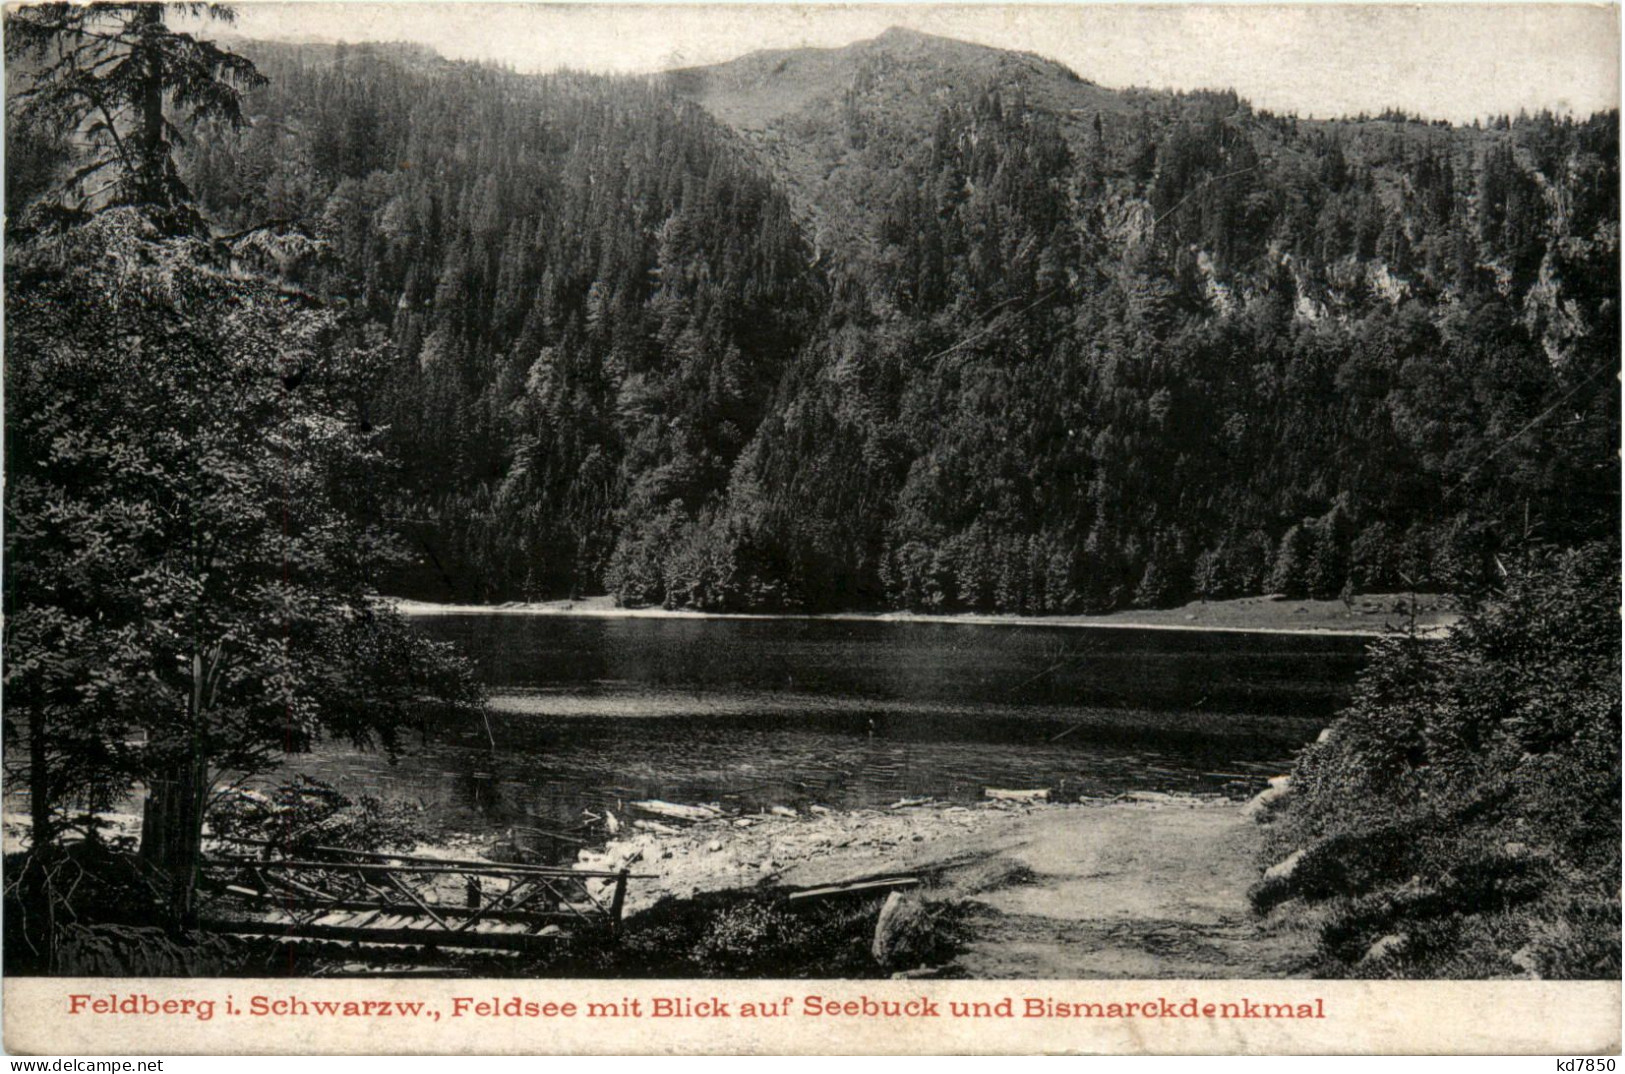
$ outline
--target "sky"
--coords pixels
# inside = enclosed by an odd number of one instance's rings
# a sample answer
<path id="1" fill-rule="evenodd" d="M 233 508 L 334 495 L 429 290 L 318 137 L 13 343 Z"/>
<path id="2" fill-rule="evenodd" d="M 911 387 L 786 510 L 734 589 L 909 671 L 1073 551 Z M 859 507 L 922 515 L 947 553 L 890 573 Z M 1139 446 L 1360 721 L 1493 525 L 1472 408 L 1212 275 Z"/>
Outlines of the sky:
<path id="1" fill-rule="evenodd" d="M 1030 51 L 1061 62 L 1085 78 L 1113 88 L 1233 89 L 1258 107 L 1319 118 L 1379 111 L 1390 106 L 1456 122 L 1543 108 L 1582 115 L 1619 105 L 1619 8 L 1612 6 L 1549 3 L 1464 5 L 1447 3 L 1290 6 L 1068 3 L 1014 5 L 877 3 L 857 5 L 770 3 L 636 5 L 627 3 L 348 2 L 240 0 L 237 33 L 247 37 L 417 42 L 452 58 L 495 61 L 521 71 L 576 70 L 633 73 L 719 62 L 762 48 L 837 47 L 900 26 L 1000 47 Z"/>

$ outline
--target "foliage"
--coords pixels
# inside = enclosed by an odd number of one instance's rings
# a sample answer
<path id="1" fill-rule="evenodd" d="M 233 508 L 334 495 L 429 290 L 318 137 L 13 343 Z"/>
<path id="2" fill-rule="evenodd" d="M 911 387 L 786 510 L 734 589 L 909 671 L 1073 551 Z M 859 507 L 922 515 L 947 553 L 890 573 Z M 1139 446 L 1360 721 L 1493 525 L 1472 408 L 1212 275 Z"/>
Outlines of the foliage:
<path id="1" fill-rule="evenodd" d="M 69 212 L 31 211 L 27 228 L 8 218 L 5 391 L 11 405 L 5 429 L 5 731 L 8 745 L 25 743 L 33 854 L 14 895 L 23 913 L 49 918 L 39 959 L 53 969 L 72 954 L 55 918 L 65 901 L 50 867 L 70 803 L 85 811 L 87 839 L 97 840 L 95 815 L 139 782 L 149 790 L 142 826 L 142 867 L 155 866 L 168 888 L 166 923 L 179 929 L 190 923 L 205 808 L 219 780 L 263 771 L 325 733 L 393 749 L 396 727 L 426 695 L 460 703 L 479 697 L 471 672 L 449 649 L 420 638 L 374 596 L 377 572 L 398 555 L 372 490 L 384 470 L 378 435 L 358 410 L 388 358 L 382 335 L 310 300 L 292 276 L 323 244 L 258 228 L 211 240 L 172 155 L 183 139 L 171 110 L 193 123 L 242 127 L 241 90 L 264 82 L 248 60 L 165 26 L 163 4 L 22 6 L 5 14 L 7 59 L 27 61 L 26 83 L 8 94 L 8 106 L 31 136 L 7 145 L 40 154 L 14 173 L 48 192 L 54 167 L 68 167 Z M 191 3 L 183 10 L 230 21 L 230 9 Z M 94 175 L 104 186 L 88 195 L 77 188 Z"/>
<path id="2" fill-rule="evenodd" d="M 230 938 L 200 932 L 178 940 L 160 928 L 113 925 L 69 926 L 64 928 L 55 971 L 63 976 L 86 977 L 192 977 L 221 975 L 242 962 L 239 945 Z"/>
<path id="3" fill-rule="evenodd" d="M 1264 909 L 1293 897 L 1328 904 L 1322 942 L 1326 973 L 1415 976 L 1498 976 L 1536 972 L 1545 977 L 1614 977 L 1620 968 L 1620 681 L 1619 564 L 1617 546 L 1595 544 L 1575 551 L 1537 553 L 1511 566 L 1504 588 L 1438 641 L 1404 635 L 1381 642 L 1348 711 L 1299 760 L 1272 839 L 1275 852 L 1304 851 L 1289 876 L 1263 881 L 1254 899 Z M 1398 953 L 1368 960 L 1370 946 L 1388 934 L 1404 938 Z"/>
<path id="4" fill-rule="evenodd" d="M 4 868 L 8 949 L 15 938 L 18 952 L 31 951 L 53 930 L 40 915 L 51 915 L 59 925 L 118 924 L 136 926 L 153 925 L 160 894 L 127 847 L 110 845 L 94 838 L 7 854 Z M 59 896 L 44 904 L 25 897 L 31 887 L 51 890 Z"/>
<path id="5" fill-rule="evenodd" d="M 742 891 L 709 893 L 682 900 L 669 899 L 631 918 L 613 941 L 595 942 L 583 933 L 560 945 L 558 952 L 530 967 L 533 973 L 544 976 L 561 974 L 604 977 L 735 978 L 867 978 L 891 972 L 878 966 L 870 950 L 880 903 L 879 899 L 817 901 L 801 906 L 784 901 L 782 894 Z M 959 937 L 952 925 L 952 915 L 945 906 L 933 915 L 936 943 L 921 950 L 921 961 L 939 962 L 952 956 Z"/>
<path id="6" fill-rule="evenodd" d="M 323 735 L 393 749 L 396 728 L 424 696 L 476 700 L 472 674 L 448 649 L 421 638 L 372 596 L 379 571 L 397 554 L 372 498 L 384 468 L 377 432 L 365 432 L 355 406 L 387 359 L 387 346 L 346 326 L 335 311 L 287 298 L 272 280 L 236 277 L 220 268 L 207 245 L 189 237 L 167 237 L 135 209 L 116 209 L 9 249 L 7 311 L 5 669 L 7 736 L 45 750 L 44 783 L 31 790 L 60 811 L 86 785 L 158 784 L 200 764 L 199 796 L 219 777 L 262 771 Z"/>
<path id="7" fill-rule="evenodd" d="M 244 125 L 242 91 L 265 84 L 251 62 L 202 38 L 170 30 L 163 21 L 166 7 L 230 23 L 235 12 L 221 4 L 101 3 L 40 3 L 15 7 L 5 15 L 6 59 L 30 69 L 28 84 L 8 98 L 9 119 L 23 128 L 87 147 L 60 184 L 73 207 L 94 209 L 107 205 L 144 205 L 196 231 L 201 223 L 190 206 L 191 193 L 175 168 L 171 149 L 186 142 L 182 128 L 166 116 L 166 108 L 183 112 L 192 123 L 211 119 L 237 129 Z"/>
<path id="8" fill-rule="evenodd" d="M 653 84 L 564 75 L 530 79 L 387 47 L 255 51 L 272 84 L 249 98 L 256 125 L 237 137 L 224 128 L 187 150 L 187 172 L 210 214 L 230 224 L 291 220 L 329 244 L 333 261 L 310 277 L 312 289 L 345 299 L 391 334 L 399 358 L 368 406 L 403 464 L 400 510 L 427 551 L 416 585 L 449 583 L 459 597 L 537 596 L 597 590 L 613 568 L 650 602 L 665 602 L 668 573 L 679 602 L 701 601 L 723 547 L 702 562 L 647 572 L 639 548 L 661 544 L 668 521 L 686 531 L 708 528 L 701 514 L 717 501 L 786 364 L 798 350 L 818 288 L 789 207 L 700 111 Z"/>
<path id="9" fill-rule="evenodd" d="M 222 796 L 209 813 L 211 833 L 224 841 L 242 839 L 274 842 L 284 855 L 295 858 L 319 847 L 335 847 L 367 851 L 410 850 L 426 839 L 422 813 L 405 806 L 388 806 L 370 795 L 352 799 L 328 784 L 303 774 L 264 790 L 240 790 Z"/>
<path id="10" fill-rule="evenodd" d="M 4 866 L 4 955 L 6 973 L 50 973 L 65 976 L 179 976 L 228 975 L 244 966 L 241 944 L 232 939 L 196 933 L 172 934 L 161 927 L 163 891 L 126 846 L 110 845 L 94 838 L 6 855 Z"/>

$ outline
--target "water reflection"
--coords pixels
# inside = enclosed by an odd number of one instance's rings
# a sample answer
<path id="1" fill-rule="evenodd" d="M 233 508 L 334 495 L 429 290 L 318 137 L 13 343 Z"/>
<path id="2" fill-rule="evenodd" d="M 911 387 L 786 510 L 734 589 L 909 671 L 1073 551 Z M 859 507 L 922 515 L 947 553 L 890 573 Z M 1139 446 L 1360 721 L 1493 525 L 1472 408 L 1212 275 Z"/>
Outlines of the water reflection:
<path id="1" fill-rule="evenodd" d="M 979 799 L 987 787 L 1062 787 L 1081 794 L 1109 794 L 1131 789 L 1200 790 L 1278 772 L 1342 702 L 1363 659 L 1363 645 L 1349 638 L 794 620 L 661 620 L 468 616 L 419 620 L 426 632 L 460 642 L 477 659 L 496 694 L 489 735 L 483 722 L 440 718 L 427 730 L 426 743 L 391 766 L 379 756 L 328 745 L 295 766 L 351 790 L 419 803 L 453 826 L 480 828 L 519 824 L 562 829 L 641 797 L 726 804 L 740 808 L 880 806 L 908 797 Z"/>

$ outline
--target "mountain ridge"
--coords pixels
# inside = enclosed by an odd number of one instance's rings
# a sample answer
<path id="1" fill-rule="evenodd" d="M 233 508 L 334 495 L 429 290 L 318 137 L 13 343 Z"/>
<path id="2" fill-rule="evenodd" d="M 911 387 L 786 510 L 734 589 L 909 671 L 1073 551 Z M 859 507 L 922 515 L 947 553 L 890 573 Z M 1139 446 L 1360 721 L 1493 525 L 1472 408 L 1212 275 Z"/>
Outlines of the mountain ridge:
<path id="1" fill-rule="evenodd" d="M 728 125 L 747 129 L 774 118 L 781 118 L 816 101 L 838 95 L 848 87 L 851 73 L 874 61 L 889 61 L 914 74 L 927 67 L 940 71 L 951 63 L 971 69 L 970 74 L 1034 75 L 1044 74 L 1083 86 L 1096 87 L 1064 65 L 1031 52 L 1019 52 L 895 26 L 872 38 L 828 48 L 761 49 L 730 60 L 664 72 L 684 92 L 715 110 Z M 763 97 L 751 103 L 736 96 L 745 91 L 754 91 Z"/>
<path id="2" fill-rule="evenodd" d="M 888 106 L 875 109 L 873 120 L 891 130 L 928 130 L 939 103 L 965 89 L 1020 86 L 1035 93 L 1034 103 L 1063 119 L 1073 138 L 1081 137 L 1082 114 L 1127 113 L 1126 96 L 1083 79 L 1062 64 L 1029 52 L 1017 52 L 894 26 L 874 38 L 832 48 L 762 50 L 722 63 L 673 71 L 666 76 L 679 94 L 694 101 L 740 137 L 789 189 L 802 217 L 813 226 L 819 244 L 853 242 L 852 229 L 827 202 L 858 208 L 859 192 L 844 185 L 837 173 L 846 166 L 849 148 L 828 126 L 831 116 L 856 115 L 868 97 L 889 96 Z"/>
<path id="3" fill-rule="evenodd" d="M 737 134 L 788 193 L 818 245 L 860 246 L 876 222 L 865 211 L 866 196 L 887 180 L 861 168 L 853 175 L 854 138 L 837 128 L 867 125 L 900 147 L 926 142 L 942 104 L 971 92 L 1018 93 L 1017 107 L 1052 117 L 1074 154 L 1112 154 L 1123 141 L 1144 136 L 1147 127 L 1177 122 L 1184 102 L 1211 102 L 1242 117 L 1260 155 L 1300 155 L 1301 151 L 1282 130 L 1320 132 L 1346 141 L 1354 165 L 1369 165 L 1392 201 L 1404 196 L 1381 154 L 1361 153 L 1371 134 L 1424 146 L 1441 140 L 1490 141 L 1495 132 L 1387 113 L 1383 116 L 1304 120 L 1256 112 L 1231 90 L 1174 91 L 1139 88 L 1107 88 L 1079 76 L 1063 64 L 1031 52 L 1017 52 L 895 26 L 873 38 L 833 48 L 763 50 L 717 64 L 677 70 L 668 74 L 671 86 Z M 1121 158 L 1103 168 L 1134 166 Z"/>

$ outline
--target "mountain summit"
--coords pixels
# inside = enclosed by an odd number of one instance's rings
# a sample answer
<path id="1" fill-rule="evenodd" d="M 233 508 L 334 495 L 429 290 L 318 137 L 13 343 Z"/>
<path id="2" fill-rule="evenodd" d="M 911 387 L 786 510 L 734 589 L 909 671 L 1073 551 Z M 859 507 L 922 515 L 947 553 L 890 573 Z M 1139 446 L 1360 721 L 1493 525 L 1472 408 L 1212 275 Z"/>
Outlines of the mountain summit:
<path id="1" fill-rule="evenodd" d="M 1065 66 L 1030 53 L 1015 52 L 894 26 L 874 38 L 839 47 L 760 51 L 720 64 L 671 72 L 671 85 L 742 137 L 783 184 L 822 245 L 853 242 L 870 222 L 866 209 L 875 202 L 869 169 L 855 158 L 871 143 L 916 146 L 933 137 L 944 105 L 972 94 L 1009 95 L 1025 109 L 1056 119 L 1067 137 L 1081 145 L 1095 116 L 1105 113 L 1122 116 L 1133 110 L 1125 96 L 1083 80 Z"/>
<path id="2" fill-rule="evenodd" d="M 850 93 L 879 91 L 899 99 L 928 99 L 951 87 L 973 83 L 1008 83 L 1049 78 L 1066 85 L 1081 85 L 1079 78 L 1062 65 L 1028 53 L 1018 53 L 894 26 L 872 39 L 839 47 L 757 51 L 728 62 L 672 72 L 675 83 L 724 122 L 735 129 L 761 131 L 813 114 L 820 107 L 838 106 Z"/>

